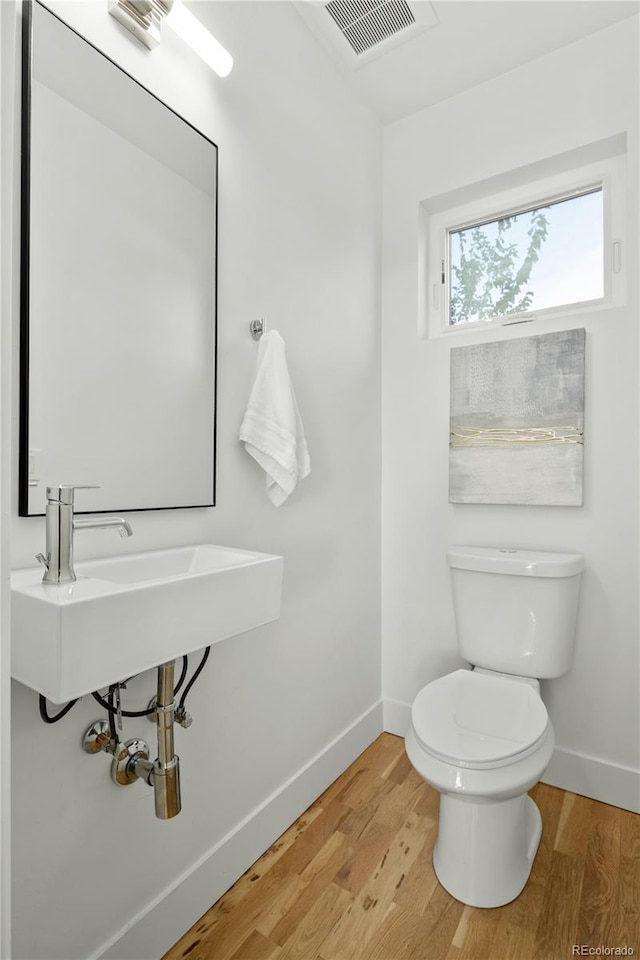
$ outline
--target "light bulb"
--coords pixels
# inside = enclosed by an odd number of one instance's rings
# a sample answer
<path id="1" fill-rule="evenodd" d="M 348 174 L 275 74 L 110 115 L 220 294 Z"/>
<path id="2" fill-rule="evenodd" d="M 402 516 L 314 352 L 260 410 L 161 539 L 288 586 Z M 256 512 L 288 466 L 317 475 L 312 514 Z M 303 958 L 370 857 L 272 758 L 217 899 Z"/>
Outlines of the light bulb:
<path id="1" fill-rule="evenodd" d="M 226 77 L 231 72 L 233 65 L 233 59 L 231 55 L 208 31 L 202 24 L 179 0 L 175 0 L 165 23 L 169 26 L 221 77 Z"/>

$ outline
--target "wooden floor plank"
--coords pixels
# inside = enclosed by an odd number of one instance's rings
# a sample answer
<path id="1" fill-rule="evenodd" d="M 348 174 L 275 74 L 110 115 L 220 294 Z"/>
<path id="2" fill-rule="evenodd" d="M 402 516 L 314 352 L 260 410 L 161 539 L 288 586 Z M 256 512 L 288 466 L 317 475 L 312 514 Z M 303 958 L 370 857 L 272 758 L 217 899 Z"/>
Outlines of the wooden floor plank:
<path id="1" fill-rule="evenodd" d="M 553 855 L 549 878 L 546 888 L 541 912 L 536 930 L 536 947 L 533 960 L 557 960 L 572 956 L 572 947 L 579 942 L 576 940 L 581 893 L 584 871 L 584 864 L 582 860 L 557 851 Z"/>
<path id="2" fill-rule="evenodd" d="M 282 946 L 292 935 L 310 910 L 314 908 L 317 900 L 327 886 L 331 884 L 344 861 L 348 848 L 346 836 L 338 833 L 332 836 L 299 876 L 301 887 L 297 898 L 282 915 L 278 922 L 269 932 L 270 938 Z"/>
<path id="3" fill-rule="evenodd" d="M 556 838 L 554 845 L 554 850 L 584 861 L 589 854 L 586 839 L 596 824 L 618 823 L 620 812 L 618 808 L 571 793 L 565 793 Z"/>
<path id="4" fill-rule="evenodd" d="M 611 943 L 611 937 L 615 935 L 616 918 L 614 908 L 620 864 L 620 821 L 618 817 L 605 822 L 594 822 L 584 839 L 586 848 L 585 870 L 582 887 L 578 923 L 577 944 L 604 944 Z"/>
<path id="5" fill-rule="evenodd" d="M 450 949 L 452 941 L 465 908 L 463 904 L 451 897 L 439 884 L 430 899 L 428 906 L 424 914 L 419 920 L 414 942 L 408 960 L 445 960 Z"/>
<path id="6" fill-rule="evenodd" d="M 201 924 L 196 925 L 199 941 L 198 952 L 188 960 L 229 960 L 237 949 L 258 925 L 263 914 L 272 910 L 282 894 L 282 887 L 288 877 L 303 870 L 334 832 L 346 809 L 337 800 L 333 800 L 308 824 L 295 843 L 291 844 L 267 872 L 261 873 L 258 862 L 253 870 L 247 872 L 241 880 L 250 884 L 239 900 L 234 887 L 209 910 Z M 178 950 L 181 941 L 166 956 L 163 960 L 182 960 L 184 954 Z"/>
<path id="7" fill-rule="evenodd" d="M 402 739 L 384 733 L 308 809 L 162 959 L 167 960 L 563 960 L 571 958 L 573 945 L 628 947 L 640 956 L 640 816 L 539 783 L 531 792 L 542 813 L 543 833 L 529 881 L 519 898 L 503 907 L 488 910 L 466 907 L 448 894 L 436 880 L 431 856 L 437 835 L 439 794 L 422 781 L 408 762 Z"/>
<path id="8" fill-rule="evenodd" d="M 262 935 L 257 931 L 253 931 L 250 935 L 238 948 L 236 952 L 232 955 L 231 960 L 276 960 L 280 956 L 282 952 L 279 946 Z"/>
<path id="9" fill-rule="evenodd" d="M 413 952 L 419 933 L 420 918 L 414 914 L 392 902 L 382 921 L 368 942 L 366 956 L 368 960 L 409 960 Z"/>
<path id="10" fill-rule="evenodd" d="M 388 739 L 379 737 L 361 757 L 359 766 L 355 774 L 343 790 L 337 794 L 337 798 L 348 806 L 354 806 L 366 799 L 372 785 L 380 778 L 385 779 L 385 775 L 399 758 L 399 753 L 395 744 L 391 743 Z"/>
<path id="11" fill-rule="evenodd" d="M 640 816 L 625 810 L 620 810 L 620 866 L 618 878 L 617 899 L 624 912 L 636 913 L 640 912 Z"/>
<path id="12" fill-rule="evenodd" d="M 500 921 L 500 911 L 496 909 L 481 909 L 465 906 L 452 939 L 452 944 L 460 949 L 463 958 L 479 956 L 493 957 L 497 955 L 494 949 L 494 942 Z"/>
<path id="13" fill-rule="evenodd" d="M 339 824 L 339 828 L 342 833 L 354 839 L 358 839 L 367 828 L 377 813 L 381 801 L 384 796 L 393 790 L 395 784 L 390 780 L 380 778 L 377 782 L 373 783 L 366 800 L 349 809 L 347 813 Z"/>
<path id="14" fill-rule="evenodd" d="M 619 867 L 615 883 L 614 901 L 611 908 L 614 915 L 610 928 L 611 934 L 621 946 L 628 945 L 635 948 L 635 955 L 640 954 L 640 816 L 625 810 L 620 810 L 620 852 Z"/>
<path id="15" fill-rule="evenodd" d="M 424 783 L 417 775 L 413 777 L 407 777 L 402 783 L 394 785 L 392 789 L 381 798 L 376 816 L 397 830 L 419 803 L 424 793 Z"/>
<path id="16" fill-rule="evenodd" d="M 502 919 L 498 924 L 492 944 L 492 956 L 501 960 L 533 960 L 536 947 L 536 939 L 534 933 Z"/>
<path id="17" fill-rule="evenodd" d="M 399 757 L 397 757 L 386 775 L 386 779 L 398 784 L 403 782 L 415 772 L 413 767 L 407 756 L 406 751 L 402 751 Z"/>
<path id="18" fill-rule="evenodd" d="M 313 960 L 319 948 L 351 904 L 353 899 L 348 892 L 334 884 L 328 884 L 309 911 L 300 920 L 297 926 L 293 929 L 283 945 L 282 952 L 278 954 L 279 960 Z"/>
<path id="19" fill-rule="evenodd" d="M 419 917 L 424 916 L 430 900 L 437 887 L 438 883 L 433 866 L 432 857 L 433 849 L 437 835 L 437 823 L 424 817 L 423 826 L 423 844 L 411 867 L 407 872 L 402 883 L 394 892 L 394 902 Z"/>
<path id="20" fill-rule="evenodd" d="M 349 853 L 335 878 L 335 882 L 356 896 L 368 881 L 376 867 L 392 842 L 397 832 L 396 828 L 374 817 L 357 842 L 350 845 Z"/>
<path id="21" fill-rule="evenodd" d="M 230 889 L 225 895 L 225 906 L 228 911 L 243 900 L 253 888 L 256 882 L 268 872 L 305 832 L 310 825 L 315 819 L 323 813 L 322 808 L 318 807 L 309 809 L 296 821 L 288 829 L 260 858 Z"/>
<path id="22" fill-rule="evenodd" d="M 394 836 L 345 915 L 340 920 L 322 945 L 320 952 L 324 960 L 350 960 L 358 956 L 383 920 L 393 900 L 393 896 L 421 849 L 420 841 L 422 825 L 417 815 L 411 815 Z"/>
<path id="23" fill-rule="evenodd" d="M 284 917 L 289 915 L 296 907 L 308 886 L 299 874 L 295 874 L 290 877 L 284 878 L 280 890 L 279 896 L 273 900 L 269 908 L 262 911 L 256 923 L 255 929 L 264 937 L 271 938 L 273 932 L 282 921 Z"/>

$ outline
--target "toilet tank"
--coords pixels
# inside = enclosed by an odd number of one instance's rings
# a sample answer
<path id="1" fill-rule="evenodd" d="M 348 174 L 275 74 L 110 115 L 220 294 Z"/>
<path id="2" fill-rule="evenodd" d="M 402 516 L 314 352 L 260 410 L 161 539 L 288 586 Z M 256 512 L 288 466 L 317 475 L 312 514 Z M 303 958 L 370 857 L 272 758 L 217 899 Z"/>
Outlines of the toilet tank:
<path id="1" fill-rule="evenodd" d="M 580 580 L 585 559 L 579 554 L 542 552 L 515 549 L 453 546 L 447 552 L 451 575 L 458 644 L 461 656 L 473 665 L 514 675 L 541 679 L 561 676 L 569 670 L 572 661 Z"/>

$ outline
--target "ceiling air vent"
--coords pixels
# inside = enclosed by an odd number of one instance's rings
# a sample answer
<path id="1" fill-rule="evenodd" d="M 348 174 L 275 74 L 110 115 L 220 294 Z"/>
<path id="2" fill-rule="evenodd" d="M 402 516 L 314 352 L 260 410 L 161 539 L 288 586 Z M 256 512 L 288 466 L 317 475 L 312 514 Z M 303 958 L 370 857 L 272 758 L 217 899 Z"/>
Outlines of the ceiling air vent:
<path id="1" fill-rule="evenodd" d="M 353 69 L 358 69 L 397 46 L 438 23 L 432 4 L 427 0 L 328 0 L 294 0 L 294 5 L 308 25 L 330 54 L 337 55 Z"/>
<path id="2" fill-rule="evenodd" d="M 415 18 L 406 0 L 332 0 L 324 6 L 354 51 L 359 56 L 384 41 L 415 23 Z"/>

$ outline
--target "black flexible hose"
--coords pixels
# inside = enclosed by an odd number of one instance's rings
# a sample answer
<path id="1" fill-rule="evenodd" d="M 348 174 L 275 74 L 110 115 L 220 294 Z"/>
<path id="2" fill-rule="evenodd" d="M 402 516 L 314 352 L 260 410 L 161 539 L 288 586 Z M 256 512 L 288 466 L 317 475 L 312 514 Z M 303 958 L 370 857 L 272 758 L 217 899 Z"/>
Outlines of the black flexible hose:
<path id="1" fill-rule="evenodd" d="M 187 695 L 202 671 L 206 663 L 210 653 L 211 648 L 209 645 L 205 650 L 205 651 L 199 665 L 188 683 L 180 700 L 178 709 L 183 711 Z"/>
<path id="2" fill-rule="evenodd" d="M 114 703 L 115 691 L 118 685 L 110 685 L 106 700 L 97 691 L 92 693 L 93 698 L 106 710 L 109 716 L 110 730 L 112 739 L 117 740 L 117 736 L 114 717 L 118 712 Z M 80 698 L 75 699 L 69 702 L 55 715 L 50 715 L 47 710 L 46 697 L 39 695 L 39 707 L 41 719 L 48 724 L 56 723 L 68 713 Z M 180 703 L 182 707 L 187 694 L 196 680 L 205 664 L 210 648 L 207 648 L 202 660 L 186 688 Z M 181 674 L 174 689 L 174 698 L 184 683 L 188 669 L 188 656 L 183 654 Z M 149 707 L 139 711 L 131 711 L 122 709 L 120 712 L 122 716 L 132 718 L 150 715 L 155 712 L 155 707 Z"/>
<path id="3" fill-rule="evenodd" d="M 92 696 L 104 709 L 108 711 L 110 715 L 119 713 L 113 702 L 113 695 L 115 691 L 115 685 L 110 691 L 107 699 L 103 698 L 98 692 L 92 692 Z M 121 716 L 131 718 L 148 716 L 154 712 L 155 708 L 150 707 L 137 711 L 132 711 L 121 709 L 120 712 Z"/>
<path id="4" fill-rule="evenodd" d="M 112 685 L 109 691 L 109 695 L 106 700 L 97 691 L 92 693 L 92 697 L 111 715 L 119 713 L 113 703 L 113 693 L 118 685 Z M 148 716 L 155 712 L 155 707 L 148 707 L 138 711 L 120 709 L 121 716 L 129 718 L 134 718 Z M 184 682 L 188 667 L 188 659 L 187 655 L 183 655 L 183 664 L 180 676 L 174 690 L 174 697 Z M 197 670 L 189 684 L 192 685 L 193 681 L 198 674 Z"/>
<path id="5" fill-rule="evenodd" d="M 40 695 L 39 700 L 39 706 L 41 719 L 46 723 L 52 724 L 63 718 L 72 708 L 78 701 L 79 698 L 68 702 L 64 708 L 57 714 L 52 716 L 47 713 L 46 698 L 42 695 Z"/>
<path id="6" fill-rule="evenodd" d="M 178 692 L 181 688 L 184 682 L 187 673 L 188 667 L 188 656 L 184 654 L 182 658 L 183 662 L 181 673 L 177 683 L 174 689 L 174 698 Z"/>
<path id="7" fill-rule="evenodd" d="M 118 734 L 116 727 L 115 716 L 114 717 L 115 710 L 110 709 L 108 712 L 108 717 L 110 732 L 110 736 L 113 744 L 117 745 L 119 741 Z M 108 702 L 113 709 L 114 703 L 115 686 L 113 685 L 109 687 Z"/>

